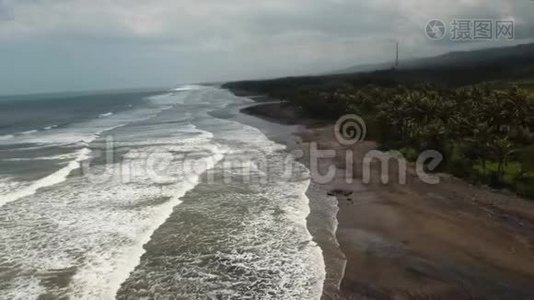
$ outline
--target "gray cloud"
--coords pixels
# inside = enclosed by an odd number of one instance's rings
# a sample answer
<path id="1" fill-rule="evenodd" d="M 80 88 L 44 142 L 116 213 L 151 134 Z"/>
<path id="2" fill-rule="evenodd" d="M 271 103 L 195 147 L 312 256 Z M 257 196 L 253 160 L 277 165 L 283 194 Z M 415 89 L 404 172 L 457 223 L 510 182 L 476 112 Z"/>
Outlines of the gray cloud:
<path id="1" fill-rule="evenodd" d="M 448 41 L 434 42 L 425 37 L 424 28 L 429 19 L 477 18 L 512 19 L 516 22 L 516 43 L 534 38 L 534 29 L 531 19 L 534 14 L 534 2 L 526 0 L 454 0 L 437 2 L 425 0 L 255 0 L 202 0 L 156 0 L 152 1 L 132 0 L 0 0 L 0 62 L 5 68 L 0 69 L 0 94 L 46 90 L 67 90 L 143 86 L 170 85 L 181 82 L 267 77 L 318 72 L 360 64 L 388 61 L 393 57 L 392 48 L 396 40 L 400 41 L 402 57 L 430 56 L 453 50 L 506 45 L 502 42 L 462 43 Z"/>
<path id="2" fill-rule="evenodd" d="M 7 5 L 4 1 L 5 0 L 0 0 L 0 22 L 3 21 L 9 21 L 13 20 L 14 16 L 13 17 L 13 12 L 10 6 Z"/>

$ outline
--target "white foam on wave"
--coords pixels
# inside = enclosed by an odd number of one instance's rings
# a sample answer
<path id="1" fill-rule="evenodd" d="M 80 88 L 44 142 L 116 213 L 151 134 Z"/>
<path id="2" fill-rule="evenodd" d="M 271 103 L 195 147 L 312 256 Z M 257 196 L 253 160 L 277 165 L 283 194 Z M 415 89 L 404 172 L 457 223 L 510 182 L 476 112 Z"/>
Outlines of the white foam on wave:
<path id="1" fill-rule="evenodd" d="M 82 142 L 87 143 L 91 142 L 105 132 L 122 127 L 132 122 L 137 122 L 147 120 L 166 110 L 170 109 L 181 102 L 182 97 L 178 95 L 166 94 L 156 96 L 148 97 L 149 101 L 153 102 L 157 106 L 147 107 L 142 107 L 115 114 L 111 112 L 105 113 L 94 119 L 77 123 L 73 123 L 66 127 L 60 127 L 56 125 L 45 127 L 45 131 L 32 130 L 21 133 L 17 133 L 12 135 L 0 136 L 0 142 L 3 144 L 8 143 L 12 143 L 11 139 L 15 138 L 17 143 L 26 144 L 55 145 L 67 145 Z"/>
<path id="2" fill-rule="evenodd" d="M 189 147 L 191 151 L 204 150 L 202 155 L 196 154 L 187 160 L 194 160 L 196 166 L 202 165 L 204 169 L 191 173 L 180 167 L 184 162 L 178 158 L 168 172 L 178 176 L 175 181 L 164 185 L 154 184 L 144 171 L 146 161 L 141 157 L 125 155 L 126 164 L 131 168 L 132 178 L 126 184 L 115 172 L 114 167 L 120 167 L 121 163 L 117 161 L 109 170 L 107 165 L 92 166 L 96 175 L 110 178 L 99 183 L 91 181 L 90 175 L 68 177 L 66 184 L 47 190 L 0 210 L 0 220 L 9 215 L 14 221 L 5 228 L 0 227 L 0 233 L 11 250 L 0 254 L 0 265 L 5 260 L 17 266 L 17 277 L 10 281 L 11 288 L 0 292 L 0 298 L 15 299 L 34 299 L 45 293 L 61 298 L 68 297 L 79 299 L 113 299 L 121 284 L 138 264 L 144 252 L 143 245 L 149 241 L 152 234 L 171 214 L 175 206 L 181 203 L 180 198 L 188 191 L 198 184 L 201 174 L 223 158 L 224 153 L 212 140 L 213 134 L 205 133 L 175 140 L 175 146 L 153 146 L 153 140 L 147 140 L 144 147 L 136 149 L 146 153 L 162 153 Z M 39 286 L 40 274 L 46 274 L 53 270 L 75 268 L 76 272 L 68 287 L 59 288 Z M 31 240 L 27 240 L 24 235 L 29 227 L 33 228 Z M 185 176 L 188 180 L 178 179 Z M 187 126 L 186 131 L 192 130 Z"/>
<path id="3" fill-rule="evenodd" d="M 0 177 L 0 195 L 5 195 L 10 193 L 14 190 L 16 190 L 24 188 L 32 184 L 30 183 L 32 182 L 17 181 L 7 176 L 2 176 L 4 177 Z"/>
<path id="4" fill-rule="evenodd" d="M 52 144 L 41 144 L 37 146 L 25 147 L 27 146 L 19 147 L 4 149 L 0 150 L 0 152 L 5 151 L 13 152 L 16 151 L 21 152 L 26 151 L 30 151 L 40 149 L 44 149 L 53 147 L 57 146 L 61 146 L 58 144 L 54 144 L 50 143 Z M 78 145 L 77 142 L 76 144 L 68 145 L 63 145 L 66 147 L 74 146 Z"/>
<path id="5" fill-rule="evenodd" d="M 201 176 L 204 172 L 210 169 L 223 159 L 224 153 L 221 149 L 211 142 L 211 133 L 196 129 L 201 133 L 200 137 L 191 139 L 176 148 L 181 149 L 195 144 L 199 147 L 210 150 L 211 155 L 198 159 L 193 159 L 196 165 L 202 165 L 203 169 L 195 169 L 193 173 L 183 174 L 187 180 L 179 180 L 170 185 L 166 185 L 164 189 L 160 191 L 158 196 L 170 196 L 167 201 L 151 208 L 151 212 L 146 213 L 150 215 L 149 219 L 138 220 L 137 231 L 129 232 L 118 232 L 129 237 L 133 241 L 122 248 L 117 246 L 115 253 L 110 258 L 109 254 L 96 253 L 87 258 L 88 263 L 79 269 L 73 279 L 71 287 L 74 297 L 78 299 L 92 299 L 96 298 L 107 299 L 113 299 L 120 286 L 124 282 L 139 263 L 141 258 L 145 251 L 143 247 L 150 239 L 154 231 L 164 223 L 172 213 L 174 207 L 181 203 L 181 198 L 198 184 Z M 147 141 L 144 146 L 151 145 L 141 151 L 146 152 L 159 152 L 172 151 L 173 146 L 152 146 L 151 142 Z M 128 179 L 131 184 L 137 182 L 152 182 L 142 178 L 144 174 L 140 174 L 138 168 L 133 169 L 131 174 L 122 174 L 122 176 L 134 175 L 134 179 Z M 143 162 L 145 160 L 136 155 L 124 155 L 125 159 Z M 135 179 L 136 175 L 141 178 Z"/>
<path id="6" fill-rule="evenodd" d="M 114 297 L 123 282 L 128 278 L 130 274 L 140 262 L 141 257 L 145 252 L 143 245 L 149 242 L 153 232 L 163 224 L 170 216 L 174 207 L 182 203 L 180 199 L 190 190 L 194 188 L 200 182 L 200 175 L 189 177 L 185 184 L 175 190 L 174 195 L 169 201 L 159 207 L 159 212 L 152 219 L 151 223 L 143 234 L 137 237 L 136 243 L 134 245 L 131 250 L 123 254 L 121 258 L 119 258 L 119 264 L 115 273 L 109 283 L 110 299 Z M 206 159 L 206 163 L 204 171 L 211 169 L 220 161 L 225 157 L 222 153 L 218 153 L 213 156 Z M 79 276 L 83 276 L 80 271 Z"/>
<path id="7" fill-rule="evenodd" d="M 0 228 L 0 234 L 12 250 L 0 256 L 6 256 L 22 270 L 14 285 L 15 291 L 0 292 L 0 298 L 4 295 L 16 295 L 21 299 L 37 298 L 41 292 L 79 299 L 113 299 L 119 287 L 139 263 L 141 257 L 145 251 L 143 245 L 150 240 L 151 235 L 170 216 L 174 207 L 180 204 L 182 196 L 197 185 L 200 179 L 200 173 L 188 175 L 189 179 L 159 186 L 142 177 L 126 183 L 109 181 L 94 185 L 86 176 L 67 177 L 68 184 L 63 184 L 7 206 L 0 210 L 0 221 L 4 215 L 13 216 L 12 228 Z M 257 219 L 252 218 L 249 226 L 244 226 L 249 244 L 242 240 L 241 232 L 236 239 L 248 248 L 257 240 L 256 228 L 277 227 L 282 235 L 272 236 L 268 229 L 258 233 L 267 243 L 259 246 L 262 251 L 258 256 L 243 257 L 249 265 L 262 271 L 272 268 L 287 269 L 283 274 L 284 278 L 272 288 L 303 290 L 314 298 L 317 293 L 315 284 L 322 286 L 322 282 L 315 281 L 319 276 L 314 268 L 321 267 L 322 257 L 313 246 L 308 247 L 310 238 L 305 235 L 305 219 L 309 211 L 306 200 L 292 201 L 301 190 L 303 198 L 307 185 L 306 181 L 291 183 L 281 181 L 278 187 L 265 187 L 265 197 L 255 197 L 255 201 L 276 198 L 278 204 L 272 208 L 282 207 L 291 221 L 280 223 L 272 216 L 261 211 Z M 223 157 L 225 147 L 215 144 L 211 133 L 198 130 L 202 134 L 194 135 L 186 134 L 193 129 L 186 125 L 180 131 L 188 138 L 174 139 L 175 146 L 161 145 L 168 140 L 158 141 L 152 134 L 145 137 L 144 151 L 150 153 L 185 150 L 197 153 L 192 159 L 204 161 L 203 170 L 212 169 Z M 75 267 L 76 272 L 68 287 L 59 292 L 53 287 L 39 287 L 39 279 L 35 272 Z M 233 140 L 239 132 L 244 135 L 240 139 L 250 142 L 251 147 L 270 152 L 276 152 L 286 147 L 271 142 L 255 128 L 249 127 L 238 132 L 228 132 L 227 138 Z M 285 240 L 291 244 L 291 253 L 287 253 L 285 247 L 281 247 L 273 254 L 271 245 L 276 246 Z M 134 175 L 142 166 L 143 160 L 132 156 L 132 160 L 139 161 L 131 167 Z M 24 236 L 28 228 L 32 228 L 32 238 L 26 242 Z M 254 227 L 255 222 L 259 222 L 265 227 Z M 156 200 L 161 197 L 170 198 L 162 202 Z M 307 285 L 313 279 L 313 288 Z M 186 239 L 188 233 L 182 233 Z"/>
<path id="8" fill-rule="evenodd" d="M 109 112 L 101 114 L 100 113 L 99 118 L 105 118 L 113 115 L 113 114 L 112 112 Z"/>
<path id="9" fill-rule="evenodd" d="M 47 187 L 58 184 L 66 180 L 66 179 L 71 172 L 79 168 L 82 161 L 87 160 L 90 156 L 90 149 L 84 148 L 79 150 L 77 154 L 77 158 L 61 169 L 49 175 L 34 182 L 30 185 L 26 187 L 2 196 L 0 196 L 0 207 L 1 207 L 8 203 L 12 202 L 21 198 L 29 196 L 35 193 L 42 188 Z"/>
<path id="10" fill-rule="evenodd" d="M 148 96 L 148 100 L 162 107 L 162 111 L 168 110 L 178 104 L 184 104 L 185 97 L 182 94 L 166 93 L 165 94 L 157 95 L 149 97 Z"/>
<path id="11" fill-rule="evenodd" d="M 316 281 L 313 294 L 315 294 L 318 300 L 320 299 L 323 293 L 324 283 L 326 276 L 326 267 L 323 252 L 321 248 L 315 242 L 311 242 L 315 245 L 313 249 L 312 261 L 308 262 L 311 265 L 315 267 L 315 272 L 320 275 L 320 280 Z M 307 229 L 305 231 L 310 241 L 313 241 L 313 237 L 307 226 L 307 219 L 311 212 L 310 204 L 310 200 L 307 196 L 306 193 L 311 183 L 311 179 L 307 179 L 300 189 L 301 201 L 301 205 L 299 209 L 300 214 L 295 214 L 299 217 L 295 220 Z"/>
<path id="12" fill-rule="evenodd" d="M 47 126 L 42 129 L 46 130 L 50 130 L 58 127 L 58 125 L 50 125 L 52 126 Z"/>
<path id="13" fill-rule="evenodd" d="M 19 138 L 17 138 L 17 143 L 28 143 L 42 145 L 42 146 L 23 148 L 19 150 L 38 149 L 44 147 L 55 146 L 80 145 L 85 148 L 76 153 L 77 157 L 66 166 L 28 185 L 24 189 L 19 189 L 14 192 L 10 191 L 6 194 L 0 197 L 0 207 L 8 203 L 33 194 L 41 188 L 51 186 L 63 182 L 72 171 L 80 167 L 80 162 L 88 158 L 90 150 L 85 147 L 104 133 L 124 126 L 133 121 L 141 121 L 150 119 L 160 113 L 173 107 L 168 105 L 150 109 L 140 109 L 137 111 L 114 115 L 110 112 L 105 114 L 105 122 L 100 118 L 52 131 L 48 130 L 46 134 L 32 135 L 38 131 L 34 130 L 23 132 Z M 21 158 L 7 159 L 13 161 L 63 159 L 66 157 L 52 157 L 54 156 L 28 159 Z M 179 102 L 177 97 L 171 97 L 171 100 L 165 100 L 170 103 Z M 5 140 L 10 143 L 8 140 L 15 136 L 9 135 Z"/>
<path id="14" fill-rule="evenodd" d="M 175 234 L 166 241 L 159 234 L 148 248 L 158 247 L 155 243 L 162 242 L 164 249 L 170 249 L 175 244 L 184 249 L 178 253 L 160 253 L 156 251 L 139 265 L 129 278 L 118 296 L 136 298 L 155 296 L 189 299 L 205 298 L 222 299 L 320 299 L 325 275 L 322 251 L 313 241 L 307 229 L 306 219 L 310 211 L 305 193 L 309 184 L 309 172 L 301 165 L 295 164 L 295 176 L 288 181 L 281 175 L 284 171 L 285 153 L 278 151 L 283 145 L 274 145 L 262 133 L 238 123 L 227 121 L 208 120 L 225 133 L 217 131 L 214 135 L 215 140 L 230 151 L 226 153 L 224 162 L 218 164 L 210 173 L 215 178 L 225 178 L 230 173 L 233 179 L 228 190 L 221 185 L 220 193 L 202 193 L 206 190 L 216 191 L 209 187 L 203 188 L 193 195 L 183 211 L 179 205 L 176 209 L 177 213 L 184 216 L 203 216 L 183 223 L 176 218 L 172 220 Z M 264 183 L 262 169 L 255 161 L 258 156 L 273 163 L 269 180 Z M 255 139 L 249 139 L 251 133 L 257 135 Z M 220 185 L 216 179 L 215 188 Z"/>
<path id="15" fill-rule="evenodd" d="M 204 88 L 203 86 L 195 85 L 186 85 L 173 89 L 172 91 L 176 92 L 187 91 L 194 90 L 198 90 Z"/>
<path id="16" fill-rule="evenodd" d="M 309 171 L 301 164 L 293 161 L 294 176 L 289 179 L 283 175 L 287 164 L 285 146 L 270 140 L 258 129 L 232 121 L 207 118 L 205 126 L 214 128 L 216 140 L 229 149 L 224 162 L 214 169 L 215 176 L 226 177 L 230 173 L 234 179 L 243 176 L 243 190 L 253 190 L 251 194 L 223 190 L 220 195 L 207 195 L 206 203 L 200 194 L 198 207 L 188 203 L 188 209 L 200 215 L 210 213 L 213 204 L 213 214 L 206 219 L 212 221 L 221 218 L 227 218 L 242 224 L 238 229 L 233 227 L 211 230 L 207 237 L 191 237 L 192 249 L 204 245 L 211 248 L 212 253 L 198 253 L 194 250 L 190 253 L 171 255 L 168 260 L 184 263 L 177 265 L 167 265 L 163 262 L 152 269 L 149 265 L 141 265 L 127 288 L 134 286 L 136 281 L 142 286 L 155 287 L 179 298 L 194 298 L 200 295 L 212 298 L 249 298 L 254 297 L 276 299 L 317 299 L 321 297 L 326 274 L 322 250 L 314 241 L 307 227 L 307 218 L 310 213 L 309 200 L 305 194 L 310 183 Z M 247 207 L 242 214 L 226 213 L 217 206 L 225 207 L 225 198 L 232 199 L 230 206 L 243 204 Z M 244 274 L 220 274 L 221 268 L 242 269 Z M 179 231 L 190 227 L 176 229 L 182 236 L 176 238 L 178 243 L 183 239 L 187 246 L 187 231 Z M 212 234 L 223 237 L 233 230 L 231 238 L 219 240 L 210 236 Z M 266 162 L 270 165 L 267 171 L 261 164 Z M 264 285 L 251 287 L 255 283 Z M 250 281 L 249 274 L 256 281 Z M 264 182 L 265 174 L 269 180 Z M 232 182 L 231 187 L 238 183 Z"/>
<path id="17" fill-rule="evenodd" d="M 33 130 L 21 131 L 23 132 L 18 132 L 11 134 L 0 136 L 0 141 L 3 141 L 12 139 L 18 136 L 27 136 L 32 135 L 39 132 L 39 130 L 37 129 L 31 129 Z M 54 128 L 58 127 L 58 125 L 50 125 L 52 126 L 47 126 L 41 129 L 44 130 L 50 130 Z"/>
<path id="18" fill-rule="evenodd" d="M 27 131 L 22 132 L 19 134 L 24 135 L 29 135 L 35 133 L 39 132 L 37 131 L 39 130 L 29 130 Z"/>
<path id="19" fill-rule="evenodd" d="M 272 178 L 272 173 L 277 174 L 285 173 L 284 169 L 287 162 L 287 158 L 283 153 L 275 154 L 281 148 L 288 149 L 285 145 L 278 144 L 269 140 L 270 147 L 269 151 L 274 154 L 273 159 L 280 162 L 274 163 L 274 169 L 271 167 L 271 181 L 276 182 L 273 189 L 267 192 L 268 197 L 272 199 L 294 199 L 294 201 L 287 201 L 282 207 L 287 221 L 294 224 L 288 228 L 294 228 L 298 230 L 302 236 L 298 237 L 307 242 L 307 246 L 301 249 L 302 253 L 295 257 L 295 260 L 301 260 L 300 264 L 292 267 L 300 268 L 296 271 L 288 269 L 284 279 L 287 283 L 293 281 L 295 274 L 305 277 L 312 281 L 308 287 L 302 287 L 301 295 L 306 294 L 306 298 L 316 299 L 320 299 L 322 295 L 324 282 L 326 275 L 324 259 L 322 249 L 313 241 L 313 237 L 309 231 L 307 221 L 308 217 L 311 212 L 310 201 L 306 194 L 311 182 L 310 171 L 302 164 L 290 157 L 292 165 L 291 179 L 284 178 L 287 174 L 278 177 Z M 271 144 L 272 143 L 277 144 L 278 147 Z M 262 133 L 262 137 L 266 138 Z"/>
<path id="20" fill-rule="evenodd" d="M 0 136 L 0 141 L 12 139 L 12 138 L 15 136 L 10 134 L 8 135 L 4 135 Z"/>
<path id="21" fill-rule="evenodd" d="M 35 157 L 15 158 L 7 158 L 1 160 L 3 161 L 10 161 L 14 162 L 19 161 L 40 161 L 61 160 L 72 159 L 76 157 L 78 153 L 71 153 L 67 154 L 55 155 L 49 156 Z"/>
<path id="22" fill-rule="evenodd" d="M 282 240 L 286 238 L 307 241 L 307 246 L 302 248 L 300 253 L 294 257 L 290 258 L 295 253 L 278 253 L 280 261 L 294 261 L 288 264 L 289 269 L 284 272 L 283 282 L 294 282 L 298 280 L 309 283 L 302 286 L 294 286 L 301 291 L 277 291 L 289 299 L 296 299 L 294 293 L 314 299 L 320 299 L 323 292 L 323 286 L 326 275 L 324 259 L 322 249 L 315 243 L 307 225 L 307 218 L 311 212 L 310 201 L 306 194 L 311 183 L 310 172 L 304 165 L 298 162 L 292 156 L 288 157 L 287 147 L 271 140 L 259 129 L 249 126 L 240 124 L 240 128 L 231 130 L 225 135 L 226 139 L 245 142 L 247 151 L 259 151 L 260 161 L 266 160 L 270 166 L 267 173 L 270 182 L 267 186 L 260 184 L 260 189 L 266 188 L 264 197 L 280 204 L 288 223 L 286 227 L 288 232 L 280 228 L 279 237 L 273 237 L 273 243 L 278 244 L 277 240 Z M 277 226 L 270 217 L 262 216 L 245 228 L 276 228 Z M 292 163 L 291 174 L 285 174 L 288 161 Z M 254 172 L 264 173 L 258 167 L 249 169 Z M 239 156 L 239 149 L 233 149 L 233 155 Z M 259 240 L 257 235 L 253 234 L 248 238 Z M 294 237 L 292 230 L 299 233 Z M 291 179 L 287 179 L 286 175 L 291 175 Z M 268 268 L 268 265 L 262 266 Z"/>
<path id="23" fill-rule="evenodd" d="M 22 136 L 22 137 L 26 136 L 30 136 L 34 134 L 39 132 L 41 130 L 35 129 L 25 131 L 17 132 L 10 134 L 2 136 L 0 136 L 0 141 L 3 141 L 11 139 Z M 49 130 L 53 128 L 57 127 L 57 125 L 52 125 L 54 126 L 48 126 L 41 129 L 45 130 Z"/>
<path id="24" fill-rule="evenodd" d="M 47 157 L 25 158 L 17 158 L 5 159 L 2 161 L 22 161 L 45 160 L 53 160 L 68 159 L 69 157 L 76 156 L 76 158 L 68 163 L 68 165 L 54 172 L 47 176 L 28 184 L 23 188 L 17 188 L 13 193 L 13 190 L 9 190 L 6 194 L 0 197 L 0 208 L 6 204 L 34 194 L 40 189 L 58 184 L 66 180 L 67 176 L 73 171 L 80 168 L 82 162 L 90 158 L 91 150 L 86 146 L 97 138 L 103 133 L 123 126 L 126 124 L 119 124 L 111 127 L 102 129 L 94 133 L 77 138 L 73 138 L 73 134 L 68 133 L 64 135 L 55 135 L 55 139 L 50 138 L 51 136 L 44 137 L 51 140 L 47 143 L 41 138 L 30 140 L 38 145 L 37 141 L 43 141 L 39 143 L 45 146 L 41 147 L 30 147 L 33 149 L 37 149 L 54 145 L 67 145 L 78 139 L 78 142 L 73 144 L 74 145 L 83 146 L 83 148 L 73 153 Z"/>

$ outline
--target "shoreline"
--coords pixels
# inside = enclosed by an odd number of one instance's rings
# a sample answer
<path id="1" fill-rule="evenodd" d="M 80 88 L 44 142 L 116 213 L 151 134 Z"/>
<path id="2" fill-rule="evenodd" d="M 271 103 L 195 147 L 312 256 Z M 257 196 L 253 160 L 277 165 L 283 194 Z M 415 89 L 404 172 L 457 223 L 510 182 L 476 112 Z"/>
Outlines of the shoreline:
<path id="1" fill-rule="evenodd" d="M 336 235 L 340 250 L 347 259 L 347 265 L 343 273 L 339 291 L 333 294 L 326 288 L 322 299 L 412 299 L 417 297 L 467 299 L 477 298 L 492 299 L 526 299 L 534 296 L 534 288 L 529 285 L 534 279 L 534 204 L 514 196 L 472 186 L 461 180 L 446 175 L 440 176 L 441 183 L 435 186 L 422 183 L 414 176 L 413 168 L 409 168 L 406 185 L 391 183 L 384 185 L 373 178 L 370 184 L 364 185 L 359 181 L 360 175 L 356 175 L 354 183 L 349 185 L 339 178 L 320 188 L 337 199 L 338 211 L 336 217 L 339 224 Z M 320 149 L 345 150 L 333 139 L 333 126 L 323 122 L 298 116 L 282 103 L 259 103 L 240 111 L 267 121 L 296 127 L 297 147 L 305 151 L 310 142 L 318 143 Z M 355 160 L 354 170 L 360 170 L 362 154 L 377 147 L 374 143 L 365 141 L 354 146 Z M 338 158 L 320 163 L 319 170 L 325 170 L 330 163 L 343 169 L 345 161 Z M 329 273 L 327 261 L 332 258 L 331 251 L 323 249 L 328 279 Z M 318 196 L 312 194 L 309 202 L 318 202 Z M 379 170 L 372 164 L 372 174 Z"/>
<path id="2" fill-rule="evenodd" d="M 346 262 L 346 258 L 340 249 L 335 235 L 338 227 L 336 215 L 338 211 L 337 201 L 334 197 L 328 196 L 328 190 L 311 179 L 305 194 L 308 199 L 309 213 L 306 219 L 307 228 L 314 242 L 320 247 L 324 261 L 326 277 L 323 283 L 323 291 L 321 299 L 343 299 L 339 293 L 341 283 L 344 273 Z M 278 118 L 270 118 L 264 115 L 260 116 L 255 112 L 256 104 L 252 103 L 244 108 L 238 110 L 238 114 L 234 119 L 239 122 L 257 128 L 269 138 L 275 142 L 285 145 L 288 152 L 301 149 L 301 139 L 297 134 L 302 131 L 303 125 L 293 121 L 294 117 L 291 111 L 285 110 L 285 112 L 280 111 L 279 104 L 271 101 L 259 105 L 270 106 L 274 108 L 273 112 L 277 112 Z M 306 164 L 306 159 L 301 159 L 297 162 L 304 164 L 309 170 L 309 165 Z M 314 122 L 312 119 L 308 124 L 313 126 Z M 281 114 L 285 117 L 280 118 Z"/>

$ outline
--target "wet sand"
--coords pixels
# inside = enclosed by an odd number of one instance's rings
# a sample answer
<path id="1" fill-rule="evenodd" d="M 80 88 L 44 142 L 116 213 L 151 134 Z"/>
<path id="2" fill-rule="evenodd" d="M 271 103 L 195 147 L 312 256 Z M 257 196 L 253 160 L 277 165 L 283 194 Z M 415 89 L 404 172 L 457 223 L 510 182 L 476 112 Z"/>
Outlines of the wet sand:
<path id="1" fill-rule="evenodd" d="M 338 205 L 336 238 L 342 254 L 331 248 L 318 243 L 323 249 L 327 272 L 323 299 L 534 299 L 534 203 L 519 198 L 512 194 L 473 186 L 456 178 L 441 173 L 439 185 L 431 185 L 421 182 L 415 174 L 413 166 L 409 166 L 406 184 L 398 184 L 396 168 L 390 168 L 390 183 L 384 184 L 379 181 L 379 164 L 371 164 L 372 181 L 368 185 L 361 182 L 362 159 L 367 152 L 377 147 L 373 142 L 365 141 L 349 147 L 342 146 L 335 140 L 333 124 L 302 118 L 288 107 L 275 103 L 267 103 L 247 108 L 242 111 L 272 122 L 294 125 L 295 144 L 306 154 L 300 161 L 309 165 L 309 153 L 310 143 L 317 143 L 320 149 L 334 149 L 338 155 L 333 159 L 323 159 L 319 161 L 319 170 L 325 175 L 329 165 L 335 165 L 342 172 L 337 172 L 335 179 L 326 184 L 312 183 L 309 194 L 311 204 L 325 201 L 324 193 L 336 198 Z M 344 153 L 349 149 L 354 152 L 354 181 L 348 184 L 344 172 L 346 166 Z M 346 257 L 346 267 L 340 271 L 340 257 Z M 307 224 L 313 224 L 313 209 Z M 335 288 L 337 279 L 341 274 L 339 289 Z"/>
<path id="2" fill-rule="evenodd" d="M 310 213 L 307 219 L 307 227 L 314 240 L 322 250 L 323 254 L 326 271 L 326 276 L 323 288 L 323 299 L 339 299 L 339 290 L 345 267 L 346 261 L 345 257 L 340 248 L 336 238 L 337 222 L 336 215 L 338 211 L 337 198 L 328 195 L 328 190 L 324 186 L 312 181 L 306 193 L 307 198 L 309 199 Z M 298 124 L 293 117 L 292 111 L 288 109 L 280 109 L 279 103 L 269 103 L 264 106 L 257 106 L 246 107 L 240 111 L 244 113 L 234 115 L 234 120 L 250 125 L 259 129 L 270 139 L 278 143 L 285 144 L 290 152 L 301 150 L 301 139 L 294 134 L 303 130 L 302 125 Z M 273 107 L 276 113 L 277 119 L 253 112 L 257 108 L 262 109 L 266 107 Z M 306 160 L 303 159 L 299 162 L 306 164 Z"/>

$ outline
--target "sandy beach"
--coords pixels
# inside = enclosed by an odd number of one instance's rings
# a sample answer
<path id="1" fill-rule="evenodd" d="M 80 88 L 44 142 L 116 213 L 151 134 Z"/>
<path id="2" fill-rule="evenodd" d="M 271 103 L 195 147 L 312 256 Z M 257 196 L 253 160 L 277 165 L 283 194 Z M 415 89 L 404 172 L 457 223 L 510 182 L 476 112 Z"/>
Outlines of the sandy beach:
<path id="1" fill-rule="evenodd" d="M 321 221 L 315 217 L 320 214 L 320 202 L 327 206 L 329 199 L 337 200 L 337 217 L 334 221 L 336 241 L 323 242 L 324 236 L 310 229 L 317 243 L 322 247 L 327 271 L 323 299 L 532 299 L 534 295 L 534 242 L 534 204 L 509 193 L 471 185 L 461 180 L 445 174 L 439 174 L 440 184 L 430 185 L 418 180 L 413 166 L 409 166 L 406 184 L 399 184 L 396 175 L 397 168 L 389 168 L 391 181 L 387 184 L 380 183 L 379 166 L 376 162 L 371 165 L 372 181 L 364 185 L 361 180 L 362 159 L 367 152 L 376 148 L 376 144 L 371 141 L 360 142 L 352 146 L 341 146 L 334 137 L 334 127 L 331 123 L 303 118 L 281 103 L 265 103 L 242 109 L 244 113 L 258 117 L 273 123 L 291 125 L 294 141 L 286 141 L 290 149 L 301 149 L 305 155 L 300 161 L 306 165 L 310 163 L 310 143 L 317 143 L 319 149 L 336 149 L 336 158 L 319 160 L 319 170 L 326 172 L 331 165 L 335 165 L 339 171 L 331 182 L 320 184 L 313 179 L 308 194 L 312 208 L 308 223 L 309 227 Z M 349 149 L 354 153 L 354 181 L 348 185 L 345 175 L 346 166 L 344 152 Z"/>

